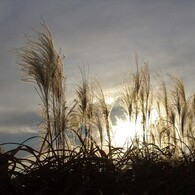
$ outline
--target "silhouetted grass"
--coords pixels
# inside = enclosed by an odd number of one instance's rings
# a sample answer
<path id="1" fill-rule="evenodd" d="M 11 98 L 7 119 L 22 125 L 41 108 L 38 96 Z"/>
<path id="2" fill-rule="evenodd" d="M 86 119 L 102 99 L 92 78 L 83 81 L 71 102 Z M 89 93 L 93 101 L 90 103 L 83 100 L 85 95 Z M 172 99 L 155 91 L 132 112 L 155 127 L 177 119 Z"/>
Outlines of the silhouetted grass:
<path id="1" fill-rule="evenodd" d="M 113 148 L 113 153 L 121 155 L 119 157 L 114 159 L 110 159 L 106 156 L 101 156 L 98 150 L 94 150 L 88 157 L 82 150 L 77 150 L 65 151 L 68 155 L 49 155 L 45 153 L 42 154 L 42 158 L 39 158 L 38 152 L 24 144 L 20 144 L 15 150 L 11 150 L 5 153 L 1 154 L 0 158 L 1 166 L 0 165 L 1 173 L 1 194 L 194 194 L 195 190 L 195 162 L 191 155 L 175 159 L 170 157 L 169 153 L 167 148 L 160 149 L 158 146 L 152 145 L 144 145 L 140 148 L 132 147 L 125 152 L 120 148 Z M 17 153 L 21 151 L 25 151 L 32 157 L 20 158 L 16 157 Z M 53 151 L 52 154 L 57 153 L 60 151 Z M 146 155 L 145 151 L 148 151 Z"/>

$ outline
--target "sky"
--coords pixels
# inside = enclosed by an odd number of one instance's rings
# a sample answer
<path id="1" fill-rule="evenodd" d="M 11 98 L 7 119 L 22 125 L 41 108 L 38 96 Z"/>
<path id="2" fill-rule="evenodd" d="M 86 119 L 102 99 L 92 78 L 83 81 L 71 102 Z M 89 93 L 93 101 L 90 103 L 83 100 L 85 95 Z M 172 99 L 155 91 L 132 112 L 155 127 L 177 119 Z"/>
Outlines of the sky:
<path id="1" fill-rule="evenodd" d="M 25 42 L 24 33 L 31 35 L 36 31 L 41 31 L 41 18 L 43 18 L 50 30 L 53 36 L 56 50 L 61 51 L 65 55 L 64 64 L 65 74 L 67 78 L 67 87 L 70 88 L 70 96 L 72 96 L 71 89 L 74 89 L 74 84 L 79 76 L 79 66 L 88 66 L 90 76 L 95 76 L 100 80 L 105 91 L 111 94 L 116 87 L 120 86 L 124 75 L 128 70 L 134 66 L 134 53 L 138 53 L 140 64 L 145 61 L 149 62 L 149 66 L 153 74 L 164 73 L 175 73 L 181 76 L 187 91 L 191 94 L 194 90 L 195 82 L 194 78 L 195 70 L 195 1 L 191 0 L 100 0 L 17 0 L 0 0 L 0 80 L 0 143 L 5 142 L 21 140 L 29 135 L 33 135 L 37 133 L 40 120 L 39 112 L 40 110 L 40 100 L 32 84 L 28 84 L 21 81 L 22 73 L 19 69 L 13 49 L 23 47 Z"/>

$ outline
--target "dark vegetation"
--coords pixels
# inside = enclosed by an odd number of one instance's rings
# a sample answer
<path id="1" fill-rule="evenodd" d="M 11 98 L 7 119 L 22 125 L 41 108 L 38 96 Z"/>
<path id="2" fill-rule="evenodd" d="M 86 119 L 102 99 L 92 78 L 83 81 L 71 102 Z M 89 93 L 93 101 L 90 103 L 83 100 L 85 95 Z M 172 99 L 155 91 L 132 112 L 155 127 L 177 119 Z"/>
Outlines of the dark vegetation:
<path id="1" fill-rule="evenodd" d="M 26 36 L 26 46 L 17 50 L 18 62 L 22 72 L 25 73 L 23 80 L 34 83 L 38 94 L 42 102 L 42 121 L 40 127 L 40 135 L 28 139 L 39 139 L 41 144 L 38 151 L 28 145 L 28 140 L 22 143 L 2 143 L 0 154 L 0 194 L 28 195 L 33 194 L 95 194 L 99 195 L 108 194 L 120 195 L 125 194 L 161 194 L 165 195 L 176 194 L 195 194 L 195 150 L 194 146 L 195 102 L 195 94 L 187 98 L 182 81 L 174 76 L 170 75 L 172 86 L 167 86 L 166 82 L 162 80 L 159 86 L 158 92 L 155 92 L 150 80 L 150 73 L 147 63 L 139 68 L 137 58 L 135 71 L 129 72 L 119 92 L 118 103 L 124 109 L 129 120 L 138 123 L 138 116 L 142 118 L 141 124 L 142 136 L 137 135 L 128 142 L 127 146 L 117 147 L 112 144 L 113 139 L 112 124 L 110 120 L 111 106 L 106 103 L 106 98 L 100 84 L 97 80 L 90 81 L 85 73 L 81 69 L 81 81 L 76 87 L 76 97 L 71 106 L 67 104 L 66 81 L 63 68 L 62 57 L 55 50 L 52 36 L 47 27 L 43 24 L 43 32 L 37 33 L 35 37 Z M 150 123 L 153 109 L 157 110 L 158 116 L 154 123 Z M 15 149 L 3 152 L 3 147 L 8 144 L 15 144 Z M 25 157 L 20 157 L 19 153 L 23 153 Z"/>

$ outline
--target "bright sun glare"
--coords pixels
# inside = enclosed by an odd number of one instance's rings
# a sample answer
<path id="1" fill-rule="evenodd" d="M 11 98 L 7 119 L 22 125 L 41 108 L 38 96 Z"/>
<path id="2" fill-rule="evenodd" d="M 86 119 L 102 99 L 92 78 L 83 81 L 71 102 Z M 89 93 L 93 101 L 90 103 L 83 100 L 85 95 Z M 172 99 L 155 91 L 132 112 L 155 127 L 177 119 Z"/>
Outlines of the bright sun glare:
<path id="1" fill-rule="evenodd" d="M 142 117 L 140 116 L 138 116 L 136 124 L 134 119 L 130 120 L 128 120 L 128 116 L 126 115 L 125 119 L 122 119 L 118 117 L 116 117 L 116 125 L 113 125 L 112 130 L 113 131 L 112 140 L 113 145 L 117 147 L 122 147 L 132 142 L 132 141 L 135 137 L 135 136 L 141 139 L 142 139 L 143 134 L 142 125 Z M 148 128 L 150 124 L 151 125 L 154 124 L 158 117 L 157 111 L 154 108 L 151 113 L 150 121 L 147 122 L 148 127 L 145 128 Z"/>
<path id="2" fill-rule="evenodd" d="M 113 129 L 112 127 L 113 133 L 113 145 L 118 147 L 122 147 L 127 144 L 131 142 L 132 138 L 133 140 L 134 138 L 137 133 L 137 136 L 141 135 L 141 121 L 136 123 L 128 120 L 126 116 L 126 119 L 123 119 L 116 117 L 116 125 L 113 125 Z"/>

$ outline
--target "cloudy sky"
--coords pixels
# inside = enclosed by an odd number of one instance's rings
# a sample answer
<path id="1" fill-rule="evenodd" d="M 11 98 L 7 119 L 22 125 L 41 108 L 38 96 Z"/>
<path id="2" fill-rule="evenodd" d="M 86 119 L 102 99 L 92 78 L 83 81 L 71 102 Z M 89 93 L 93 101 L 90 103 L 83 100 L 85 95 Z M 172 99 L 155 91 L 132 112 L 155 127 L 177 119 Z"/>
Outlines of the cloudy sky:
<path id="1" fill-rule="evenodd" d="M 65 68 L 65 73 L 68 79 L 68 88 L 74 88 L 73 84 L 78 77 L 79 73 L 78 66 L 89 65 L 89 71 L 91 76 L 96 76 L 100 79 L 105 90 L 111 92 L 117 86 L 121 84 L 124 73 L 133 66 L 133 54 L 137 51 L 141 64 L 144 60 L 149 62 L 152 73 L 160 72 L 176 73 L 181 76 L 187 89 L 190 93 L 194 90 L 195 82 L 194 78 L 195 70 L 195 1 L 191 0 L 97 0 L 15 0 L 0 0 L 0 94 L 0 142 L 16 140 L 15 132 L 22 135 L 33 134 L 37 131 L 37 124 L 40 120 L 38 113 L 40 108 L 39 105 L 40 101 L 32 85 L 21 82 L 22 73 L 18 70 L 19 68 L 16 63 L 16 56 L 12 53 L 13 48 L 23 47 L 24 43 L 24 32 L 30 35 L 35 31 L 41 31 L 41 17 L 45 20 L 54 37 L 55 44 L 57 51 L 61 48 L 65 58 L 64 62 Z"/>

